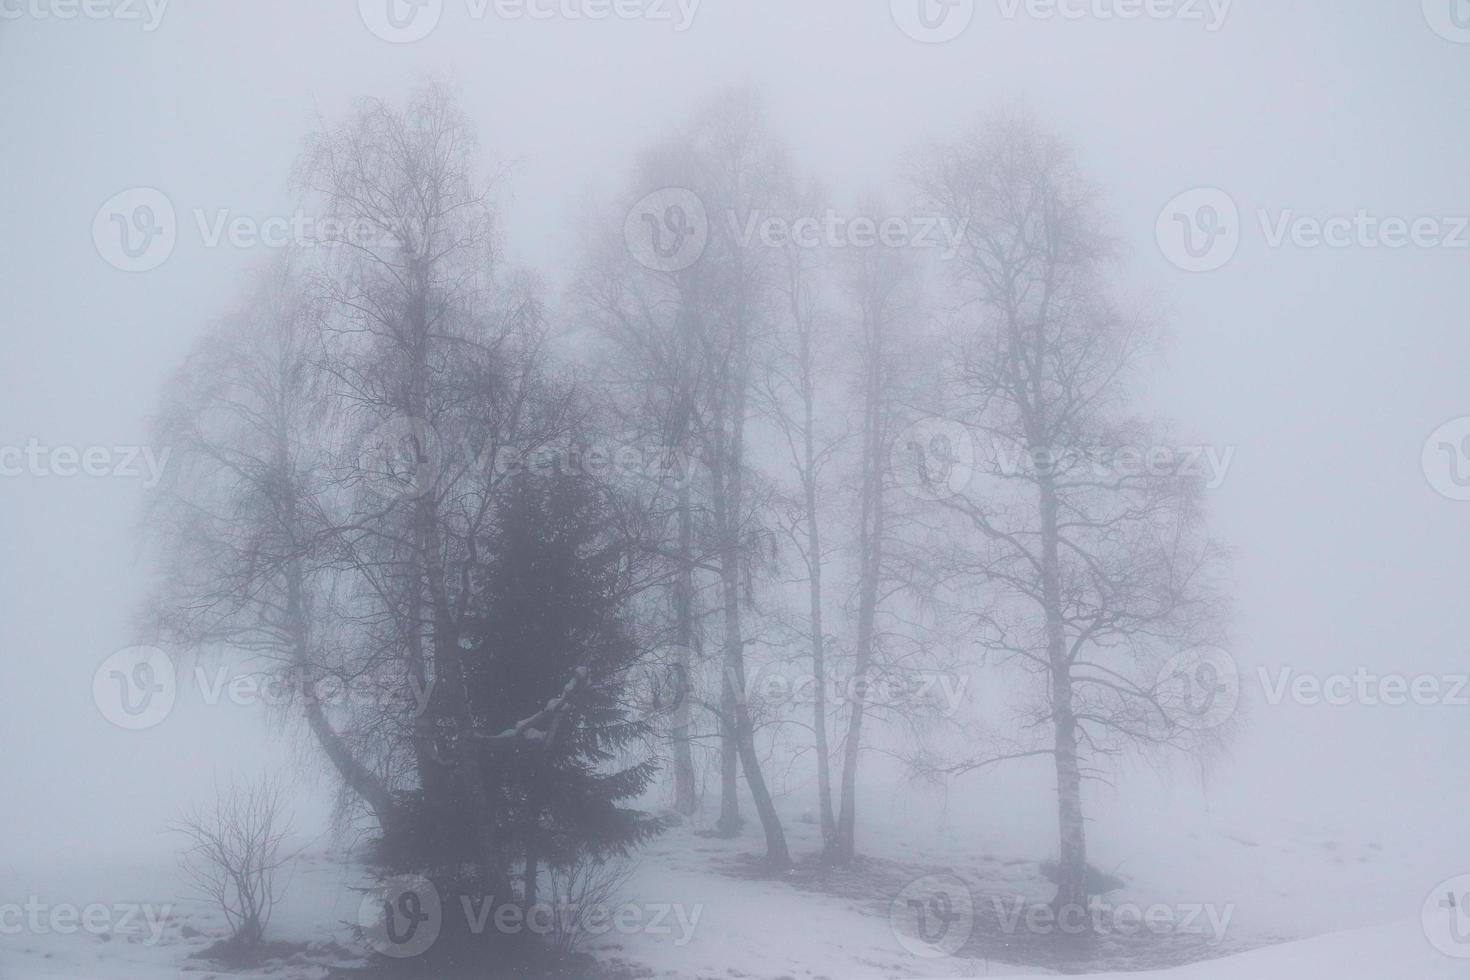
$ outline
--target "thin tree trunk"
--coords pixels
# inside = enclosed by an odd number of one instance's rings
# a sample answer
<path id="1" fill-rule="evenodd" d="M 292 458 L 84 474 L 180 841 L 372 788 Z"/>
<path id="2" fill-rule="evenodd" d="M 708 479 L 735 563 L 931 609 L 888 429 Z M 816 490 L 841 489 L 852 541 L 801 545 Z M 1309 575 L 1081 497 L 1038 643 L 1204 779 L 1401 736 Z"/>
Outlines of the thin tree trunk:
<path id="1" fill-rule="evenodd" d="M 814 372 L 811 321 L 803 314 L 798 266 L 793 265 L 790 291 L 793 314 L 798 324 L 798 359 L 803 415 L 803 482 L 807 537 L 807 556 L 812 660 L 814 688 L 813 723 L 818 782 L 819 816 L 825 855 L 831 856 L 836 850 L 837 828 L 832 798 L 830 754 L 827 724 L 826 676 L 822 580 L 823 561 L 817 488 Z"/>
<path id="2" fill-rule="evenodd" d="M 735 564 L 726 564 L 722 571 L 727 587 L 738 599 L 734 602 L 727 602 L 725 609 L 727 640 L 725 652 L 726 689 L 734 695 L 733 728 L 733 742 L 763 830 L 767 848 L 766 861 L 773 870 L 784 870 L 790 867 L 791 861 L 786 838 L 760 765 L 754 740 L 754 730 L 745 693 L 746 687 L 739 605 L 738 558 Z"/>
<path id="3" fill-rule="evenodd" d="M 1066 645 L 1062 608 L 1059 553 L 1058 508 L 1056 492 L 1044 476 L 1039 484 L 1042 522 L 1042 578 L 1055 741 L 1059 828 L 1058 890 L 1053 903 L 1058 912 L 1068 907 L 1085 908 L 1087 901 L 1087 863 L 1085 830 L 1081 797 L 1081 785 L 1076 718 L 1074 713 L 1071 668 Z"/>
<path id="4" fill-rule="evenodd" d="M 736 368 L 730 387 L 730 428 L 727 433 L 723 417 L 717 423 L 711 474 L 715 492 L 713 500 L 717 526 L 720 530 L 719 554 L 725 631 L 722 697 L 722 713 L 729 736 L 722 747 L 733 754 L 743 770 L 766 839 L 768 865 L 780 871 L 789 867 L 791 862 L 785 835 L 760 766 L 746 695 L 743 630 L 741 616 L 744 545 L 740 522 L 743 500 L 743 432 L 748 380 L 748 354 L 742 329 L 734 356 Z M 738 787 L 726 783 L 722 811 L 723 823 L 725 799 L 733 803 Z M 728 766 L 724 774 L 729 779 Z"/>
<path id="5" fill-rule="evenodd" d="M 861 503 L 859 534 L 859 605 L 852 694 L 844 752 L 842 795 L 834 859 L 844 864 L 856 858 L 856 784 L 864 718 L 868 671 L 872 668 L 876 642 L 876 614 L 883 563 L 883 536 L 885 532 L 883 390 L 881 323 L 878 311 L 869 311 L 867 364 L 865 381 Z"/>
<path id="6" fill-rule="evenodd" d="M 877 459 L 869 465 L 864 487 L 863 520 L 860 543 L 862 555 L 857 639 L 848 726 L 845 740 L 842 779 L 841 809 L 837 827 L 837 842 L 834 854 L 835 861 L 846 863 L 856 858 L 856 783 L 865 710 L 867 675 L 872 666 L 875 639 L 877 596 L 881 563 L 881 501 L 876 494 L 881 492 L 873 482 L 877 474 L 872 471 Z"/>
<path id="7" fill-rule="evenodd" d="M 540 863 L 538 849 L 534 843 L 527 848 L 523 878 L 523 905 L 528 912 L 535 907 L 538 899 L 538 883 Z"/>
<path id="8" fill-rule="evenodd" d="M 671 722 L 670 737 L 672 744 L 676 812 L 686 817 L 694 817 L 698 806 L 695 771 L 691 743 L 691 710 L 694 633 L 693 586 L 693 526 L 689 480 L 692 474 L 686 473 L 679 492 L 679 559 L 681 565 L 675 591 L 677 646 L 675 653 L 676 702 Z"/>
<path id="9" fill-rule="evenodd" d="M 716 823 L 716 830 L 721 836 L 734 837 L 743 824 L 738 797 L 739 758 L 738 735 L 735 725 L 735 718 L 737 695 L 729 679 L 729 653 L 725 653 L 721 698 L 720 722 L 721 774 L 721 798 L 720 815 Z"/>
<path id="10" fill-rule="evenodd" d="M 435 812 L 446 815 L 457 812 L 470 824 L 486 894 L 509 894 L 509 882 L 495 822 L 495 805 L 473 733 L 473 719 L 458 634 L 449 593 L 448 574 L 444 555 L 445 533 L 433 487 L 414 486 L 420 494 L 414 502 L 414 545 L 417 550 L 416 571 L 421 570 L 432 630 L 429 647 L 432 654 L 435 695 L 441 695 L 456 737 L 451 758 L 440 760 L 437 730 L 421 732 L 435 741 L 426 747 L 431 773 L 443 766 L 450 778 L 441 784 L 436 775 L 425 781 L 423 769 L 419 775 L 427 798 L 432 790 L 441 795 Z M 429 271 L 423 261 L 414 261 L 411 268 L 411 288 L 408 312 L 409 362 L 410 369 L 408 411 L 409 418 L 428 419 Z M 411 594 L 419 598 L 420 579 L 417 575 L 410 583 Z"/>
<path id="11" fill-rule="evenodd" d="M 320 701 L 311 695 L 314 676 L 304 577 L 299 556 L 293 556 L 285 564 L 286 616 L 292 659 L 302 681 L 304 715 L 309 727 L 325 754 L 349 789 L 360 798 L 372 813 L 382 833 L 388 837 L 398 829 L 400 814 L 388 784 L 363 764 L 343 738 L 332 726 Z M 284 405 L 278 403 L 278 423 L 281 436 L 276 445 L 276 467 L 282 478 L 282 519 L 291 534 L 295 536 L 299 515 L 296 499 L 291 495 L 290 482 L 286 477 L 290 470 L 289 455 L 285 440 L 288 414 Z"/>
<path id="12" fill-rule="evenodd" d="M 720 713 L 721 739 L 721 810 L 716 829 L 725 836 L 735 836 L 743 822 L 739 810 L 740 734 L 737 713 L 739 704 L 744 701 L 743 640 L 739 613 L 740 593 L 739 465 L 741 461 L 738 432 L 740 411 L 735 410 L 737 434 L 727 432 L 725 411 L 716 412 L 713 429 L 713 443 L 710 462 L 712 501 L 719 542 L 721 594 L 724 618 L 724 637 Z M 737 393 L 727 387 L 723 396 L 743 402 Z"/>
<path id="13" fill-rule="evenodd" d="M 826 853 L 833 850 L 837 836 L 831 785 L 830 754 L 827 726 L 825 644 L 822 605 L 822 589 L 820 539 L 814 480 L 808 480 L 807 494 L 808 520 L 808 547 L 810 554 L 810 593 L 814 692 L 813 715 L 821 829 Z M 808 435 L 807 450 L 808 466 L 812 463 L 811 441 Z"/>

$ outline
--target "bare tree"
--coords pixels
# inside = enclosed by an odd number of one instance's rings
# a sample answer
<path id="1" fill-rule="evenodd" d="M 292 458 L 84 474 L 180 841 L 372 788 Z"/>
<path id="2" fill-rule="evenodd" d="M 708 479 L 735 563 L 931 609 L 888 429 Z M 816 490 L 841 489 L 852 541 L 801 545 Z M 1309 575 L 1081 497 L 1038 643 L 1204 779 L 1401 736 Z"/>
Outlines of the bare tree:
<path id="1" fill-rule="evenodd" d="M 248 782 L 232 781 L 227 788 L 216 788 L 214 801 L 193 809 L 172 828 L 190 843 L 181 858 L 181 868 L 197 889 L 223 913 L 231 930 L 231 943 L 245 956 L 261 946 L 274 909 L 283 896 L 277 877 L 290 856 L 281 854 L 281 847 L 290 830 L 285 812 L 283 788 L 280 783 L 268 778 Z"/>
<path id="2" fill-rule="evenodd" d="M 466 685 L 464 649 L 479 543 L 495 521 L 495 487 L 528 459 L 567 436 L 576 419 L 572 397 L 548 375 L 545 330 L 530 284 L 501 276 L 489 182 L 477 176 L 477 143 L 473 128 L 447 89 L 429 83 L 413 91 L 403 107 L 366 99 L 341 125 L 323 126 L 311 137 L 298 169 L 298 183 L 345 234 L 319 270 L 329 334 L 322 359 L 344 436 L 333 474 L 343 507 L 333 524 L 336 561 L 353 576 L 362 597 L 359 627 L 396 658 L 405 685 L 433 692 L 408 733 L 417 792 L 433 818 L 468 825 L 488 885 L 504 890 L 507 856 L 499 844 L 486 764 L 495 752 L 516 748 L 522 739 L 477 731 Z"/>
<path id="3" fill-rule="evenodd" d="M 583 855 L 568 865 L 548 869 L 552 946 L 561 953 L 572 953 L 590 935 L 585 918 L 589 911 L 608 909 L 616 906 L 622 892 L 638 869 L 636 862 L 622 858 L 606 861 L 597 860 L 590 855 Z M 534 900 L 528 899 L 528 908 L 535 908 Z"/>
<path id="4" fill-rule="evenodd" d="M 861 417 L 861 446 L 858 455 L 858 500 L 856 530 L 856 605 L 853 676 L 844 735 L 840 809 L 831 857 L 843 863 L 856 857 L 857 783 L 864 723 L 867 712 L 866 686 L 881 661 L 880 609 L 893 584 L 888 573 L 889 543 L 897 528 L 890 501 L 893 479 L 889 464 L 891 445 L 899 430 L 903 379 L 897 347 L 900 328 L 914 323 L 916 271 L 912 256 L 892 248 L 855 251 L 846 267 L 844 287 L 850 315 L 857 328 L 858 404 Z"/>
<path id="5" fill-rule="evenodd" d="M 641 696 L 658 700 L 651 714 L 667 716 L 666 741 L 671 755 L 675 811 L 692 818 L 700 805 L 694 749 L 699 737 L 693 715 L 706 638 L 701 600 L 712 565 L 706 484 L 694 462 L 696 429 L 702 422 L 699 403 L 703 374 L 689 315 L 694 303 L 694 284 L 682 270 L 668 271 L 640 266 L 626 244 L 622 221 L 595 214 L 586 256 L 574 289 L 580 313 L 592 329 L 593 373 L 607 414 L 621 422 L 629 443 L 648 443 L 660 459 L 656 465 L 640 471 L 640 480 L 624 489 L 639 499 L 646 517 L 659 528 L 648 543 L 652 557 L 662 564 L 667 582 L 662 608 L 652 611 L 651 647 L 668 653 L 653 659 Z"/>
<path id="6" fill-rule="evenodd" d="M 704 246 L 696 261 L 646 275 L 625 262 L 625 276 L 596 275 L 586 288 L 604 336 L 659 394 L 656 415 L 675 448 L 687 445 L 699 472 L 700 519 L 679 527 L 686 568 L 710 575 L 718 582 L 721 656 L 720 698 L 712 709 L 720 724 L 721 792 L 719 831 L 733 835 L 740 825 L 738 779 L 742 770 L 765 833 L 768 859 L 776 868 L 789 865 L 789 853 L 756 747 L 754 727 L 746 697 L 746 620 L 762 538 L 762 494 L 753 491 L 755 476 L 748 457 L 747 428 L 756 412 L 752 400 L 758 352 L 772 326 L 780 256 L 739 234 L 744 222 L 773 214 L 784 187 L 785 164 L 781 148 L 768 133 L 758 102 L 746 91 L 732 91 L 702 107 L 676 137 L 645 156 L 633 202 L 651 191 L 676 188 L 693 195 L 700 214 L 669 210 L 664 217 L 696 222 Z M 686 610 L 693 585 L 688 579 L 677 602 Z M 703 528 L 703 544 L 689 549 L 687 542 Z M 690 552 L 703 550 L 709 561 L 689 561 Z"/>
<path id="7" fill-rule="evenodd" d="M 389 781 L 357 741 L 353 721 L 316 694 L 321 681 L 343 682 L 348 668 L 359 691 L 371 680 L 360 665 L 349 668 L 338 656 L 333 573 L 321 539 L 329 521 L 320 509 L 326 448 L 315 376 L 320 308 L 302 282 L 299 256 L 288 252 L 258 272 L 236 309 L 202 338 L 168 387 L 156 424 L 159 439 L 174 449 L 174 463 L 149 508 L 148 524 L 160 570 L 147 626 L 157 639 L 183 651 L 225 651 L 232 668 L 269 672 L 299 710 L 320 747 L 348 788 L 365 803 L 384 830 L 394 825 L 397 810 Z"/>
<path id="8" fill-rule="evenodd" d="M 1183 724 L 1159 684 L 1159 671 L 1168 655 L 1214 640 L 1223 615 L 1213 577 L 1222 552 L 1201 530 L 1200 481 L 1183 467 L 1156 463 L 1168 443 L 1157 427 L 1132 415 L 1140 371 L 1157 338 L 1152 317 L 1128 310 L 1114 298 L 1115 250 L 1095 208 L 1096 191 L 1078 175 L 1071 150 L 1024 118 L 1004 118 L 949 144 L 933 147 L 917 176 L 927 203 L 966 231 L 959 256 L 949 264 L 957 308 L 946 388 L 952 413 L 968 435 L 952 432 L 947 457 L 929 459 L 942 511 L 969 532 L 935 557 L 940 585 L 984 585 L 967 615 L 974 635 L 987 648 L 1028 669 L 1039 683 L 1020 720 L 1023 730 L 1050 729 L 1045 743 L 1006 736 L 995 749 L 945 768 L 960 773 L 1005 759 L 1035 756 L 1052 758 L 1057 778 L 1060 854 L 1057 908 L 1086 905 L 1087 854 L 1082 789 L 1089 761 L 1135 746 L 1185 745 L 1196 748 L 1222 734 Z"/>
<path id="9" fill-rule="evenodd" d="M 786 307 L 785 323 L 772 337 L 763 355 L 760 392 L 784 453 L 785 468 L 796 478 L 796 497 L 778 508 L 775 517 L 798 558 L 807 589 L 806 621 L 797 631 L 805 634 L 811 665 L 813 751 L 816 764 L 819 817 L 826 855 L 837 850 L 838 828 L 832 790 L 829 703 L 828 638 L 826 632 L 824 574 L 831 557 L 824 536 L 825 471 L 843 445 L 845 431 L 822 418 L 840 415 L 823 381 L 836 372 L 818 369 L 818 361 L 829 366 L 838 355 L 829 312 L 822 308 L 830 257 L 825 250 L 789 239 L 781 244 L 785 267 L 777 287 Z M 816 217 L 822 194 L 814 187 L 788 202 L 790 220 Z"/>

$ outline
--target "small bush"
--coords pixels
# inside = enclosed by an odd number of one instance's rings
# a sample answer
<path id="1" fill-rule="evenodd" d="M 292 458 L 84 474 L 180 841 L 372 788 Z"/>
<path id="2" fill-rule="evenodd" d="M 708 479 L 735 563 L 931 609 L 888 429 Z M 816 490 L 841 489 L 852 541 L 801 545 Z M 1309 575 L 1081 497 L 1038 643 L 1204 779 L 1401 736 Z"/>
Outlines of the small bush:
<path id="1" fill-rule="evenodd" d="M 288 832 L 282 787 L 272 779 L 246 783 L 232 782 L 226 790 L 217 787 L 213 803 L 192 810 L 172 828 L 192 844 L 180 859 L 183 871 L 207 900 L 222 910 L 232 934 L 222 948 L 236 964 L 259 959 L 271 913 L 281 897 L 277 887 L 277 874 L 288 858 L 280 854 L 281 845 Z"/>

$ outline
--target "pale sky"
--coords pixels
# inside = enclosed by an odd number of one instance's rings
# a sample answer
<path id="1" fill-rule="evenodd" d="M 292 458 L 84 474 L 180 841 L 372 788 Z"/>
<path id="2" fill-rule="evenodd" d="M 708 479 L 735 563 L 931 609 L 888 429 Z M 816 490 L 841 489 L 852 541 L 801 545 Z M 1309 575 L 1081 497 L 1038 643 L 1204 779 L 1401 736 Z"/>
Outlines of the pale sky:
<path id="1" fill-rule="evenodd" d="M 1213 528 L 1238 550 L 1236 654 L 1254 691 L 1256 667 L 1437 675 L 1470 670 L 1463 592 L 1470 579 L 1470 505 L 1436 493 L 1420 462 L 1425 441 L 1443 422 L 1470 414 L 1470 231 L 1454 247 L 1272 246 L 1267 232 L 1286 216 L 1433 218 L 1448 229 L 1469 212 L 1470 50 L 1432 0 L 1240 0 L 1223 8 L 1179 0 L 1173 18 L 1110 19 L 1128 0 L 1064 4 L 1081 17 L 1040 17 L 1047 5 L 980 0 L 963 34 L 931 45 L 904 34 L 886 0 L 702 0 L 686 30 L 673 20 L 475 17 L 469 0 L 443 0 L 436 29 L 414 43 L 392 43 L 372 34 L 355 0 L 168 3 L 157 22 L 140 2 L 137 19 L 37 16 L 69 9 L 63 0 L 0 0 L 3 172 L 0 188 L 0 338 L 0 445 L 141 446 L 160 382 L 264 249 L 206 245 L 193 214 L 290 215 L 289 168 L 315 113 L 336 117 L 358 95 L 396 96 L 425 72 L 454 80 L 493 157 L 511 166 L 501 194 L 511 255 L 545 275 L 554 300 L 573 263 L 580 203 L 619 191 L 637 154 L 706 94 L 733 81 L 760 85 L 801 166 L 824 179 L 841 201 L 874 186 L 901 200 L 904 153 L 1017 99 L 1077 145 L 1131 254 L 1125 286 L 1173 308 L 1174 347 L 1159 371 L 1153 403 L 1197 441 L 1236 450 L 1226 481 L 1210 495 Z M 157 730 L 123 733 L 98 715 L 90 697 L 93 670 L 131 641 L 127 619 L 139 595 L 141 478 L 0 476 L 1 716 L 7 792 L 0 808 L 0 856 L 112 849 L 160 827 L 227 753 L 287 754 L 248 711 L 188 704 Z M 1307 820 L 1381 814 L 1418 839 L 1463 823 L 1469 708 L 1255 706 L 1253 724 L 1215 788 Z M 109 266 L 93 242 L 93 217 L 110 197 L 136 186 L 163 191 L 179 215 L 177 247 L 159 268 L 130 274 Z M 1199 186 L 1222 189 L 1240 210 L 1239 251 L 1219 270 L 1179 270 L 1155 240 L 1159 214 L 1174 196 Z"/>

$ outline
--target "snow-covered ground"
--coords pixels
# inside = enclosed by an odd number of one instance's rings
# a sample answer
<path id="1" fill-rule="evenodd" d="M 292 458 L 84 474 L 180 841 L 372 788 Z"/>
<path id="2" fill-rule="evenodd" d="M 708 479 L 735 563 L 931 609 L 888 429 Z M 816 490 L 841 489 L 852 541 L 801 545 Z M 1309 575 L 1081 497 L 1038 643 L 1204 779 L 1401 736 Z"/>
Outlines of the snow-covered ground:
<path id="1" fill-rule="evenodd" d="M 1099 980 L 1146 980 L 1150 977 L 1171 980 L 1363 980 L 1388 980 L 1393 977 L 1408 980 L 1462 980 L 1468 974 L 1465 962 L 1441 955 L 1426 942 L 1418 920 L 1379 927 L 1334 934 L 1239 954 L 1233 957 L 1200 963 L 1163 972 L 1094 975 Z"/>
<path id="2" fill-rule="evenodd" d="M 914 943 L 899 914 L 909 885 L 937 874 L 971 889 L 977 911 L 1004 896 L 1043 902 L 1048 888 L 1033 855 L 1007 854 L 1004 844 L 971 835 L 970 847 L 944 828 L 874 838 L 865 870 L 835 880 L 818 874 L 809 860 L 787 877 L 769 878 L 753 862 L 761 841 L 754 825 L 737 841 L 719 840 L 687 825 L 673 828 L 644 849 L 621 897 L 644 910 L 670 908 L 659 928 L 613 929 L 583 947 L 599 958 L 663 980 L 824 980 L 1025 976 L 1054 972 L 979 932 L 949 957 Z M 1214 828 L 1192 825 L 1171 841 L 1156 837 L 1151 862 L 1131 861 L 1125 886 L 1109 897 L 1118 906 L 1187 905 L 1189 897 L 1208 896 L 1228 911 L 1228 928 L 1217 938 L 1206 935 L 1203 956 L 1246 951 L 1153 973 L 1105 974 L 1192 980 L 1270 980 L 1464 977 L 1468 966 L 1434 949 L 1419 922 L 1419 904 L 1434 880 L 1381 925 L 1308 937 L 1322 921 L 1347 923 L 1376 913 L 1396 869 L 1405 881 L 1417 876 L 1377 842 L 1313 836 L 1239 839 Z M 318 980 L 328 964 L 358 963 L 364 950 L 353 934 L 368 877 L 342 853 L 316 847 L 293 862 L 286 897 L 272 924 L 270 936 L 304 948 L 266 973 L 230 975 L 192 957 L 223 933 L 219 916 L 187 895 L 167 856 L 59 870 L 9 861 L 3 867 L 9 902 L 33 907 L 9 912 L 0 924 L 0 979 L 149 980 L 233 975 Z M 816 827 L 797 818 L 790 823 L 793 851 L 809 859 L 817 848 Z"/>

